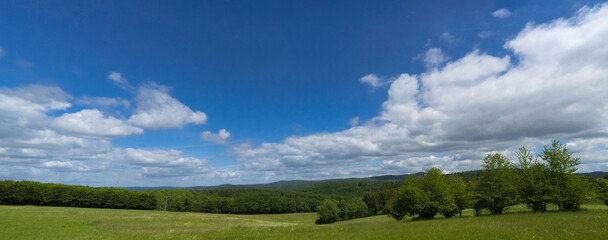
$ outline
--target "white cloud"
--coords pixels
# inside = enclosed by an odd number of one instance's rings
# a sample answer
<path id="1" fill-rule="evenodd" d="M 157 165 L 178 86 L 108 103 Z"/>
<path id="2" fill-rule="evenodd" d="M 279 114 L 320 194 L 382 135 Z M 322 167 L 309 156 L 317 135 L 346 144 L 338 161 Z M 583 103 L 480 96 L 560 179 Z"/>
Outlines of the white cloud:
<path id="1" fill-rule="evenodd" d="M 125 120 L 108 115 L 97 109 L 85 109 L 70 113 L 72 97 L 59 88 L 39 85 L 29 85 L 24 87 L 0 89 L 0 179 L 21 179 L 65 182 L 70 179 L 78 184 L 94 182 L 100 184 L 129 185 L 135 182 L 125 183 L 126 178 L 146 184 L 148 179 L 168 179 L 195 176 L 211 176 L 213 169 L 206 159 L 183 156 L 182 152 L 174 150 L 161 150 L 125 149 L 113 146 L 111 142 L 114 138 L 144 133 L 142 128 L 128 124 Z M 111 98 L 94 98 L 94 100 L 111 101 Z M 169 97 L 168 102 L 177 101 Z"/>
<path id="2" fill-rule="evenodd" d="M 366 84 L 370 86 L 370 92 L 373 92 L 379 88 L 383 87 L 391 83 L 395 79 L 391 78 L 380 77 L 375 74 L 369 74 L 359 79 L 360 82 Z"/>
<path id="3" fill-rule="evenodd" d="M 111 157 L 115 163 L 127 164 L 137 166 L 135 170 L 138 174 L 148 177 L 159 177 L 163 178 L 172 177 L 178 177 L 210 173 L 213 169 L 208 163 L 207 159 L 196 158 L 192 157 L 184 157 L 182 151 L 172 150 L 145 150 L 139 149 L 128 148 L 124 149 L 116 149 L 107 156 Z"/>
<path id="4" fill-rule="evenodd" d="M 107 164 L 101 163 L 91 164 L 80 161 L 48 161 L 41 164 L 41 167 L 50 169 L 55 170 L 61 172 L 65 171 L 70 172 L 74 171 L 77 172 L 87 172 L 104 170 L 108 167 Z"/>
<path id="5" fill-rule="evenodd" d="M 414 61 L 419 60 L 421 60 L 425 65 L 427 69 L 437 68 L 438 67 L 443 63 L 450 59 L 448 58 L 450 57 L 445 56 L 440 48 L 430 48 L 425 52 L 421 54 L 420 54 L 413 58 Z"/>
<path id="6" fill-rule="evenodd" d="M 180 128 L 188 124 L 203 124 L 207 121 L 207 117 L 205 113 L 198 111 L 193 111 L 187 106 L 183 104 L 178 100 L 170 96 L 168 87 L 151 83 L 140 87 L 137 91 L 135 100 L 137 105 L 135 112 L 127 121 L 130 124 L 155 130 L 173 128 Z"/>
<path id="7" fill-rule="evenodd" d="M 413 157 L 405 159 L 399 160 L 385 160 L 381 162 L 380 166 L 383 171 L 392 172 L 399 172 L 403 173 L 406 172 L 411 173 L 422 172 L 427 169 L 433 167 L 439 168 L 443 170 L 448 169 L 465 169 L 471 166 L 473 162 L 472 160 L 459 160 L 452 156 L 443 156 L 439 157 L 432 155 L 428 156 L 420 157 Z"/>
<path id="8" fill-rule="evenodd" d="M 130 101 L 120 97 L 111 98 L 109 97 L 93 97 L 85 96 L 80 98 L 76 99 L 75 103 L 80 105 L 99 106 L 99 107 L 108 108 L 116 106 L 120 106 L 125 108 L 129 108 L 131 104 Z"/>
<path id="9" fill-rule="evenodd" d="M 454 43 L 455 39 L 455 38 L 452 34 L 448 32 L 445 32 L 441 34 L 440 39 L 444 42 L 449 44 Z"/>
<path id="10" fill-rule="evenodd" d="M 360 79 L 360 82 L 363 83 L 370 85 L 373 88 L 377 88 L 383 86 L 383 85 L 381 82 L 379 77 L 374 74 L 368 74 Z"/>
<path id="11" fill-rule="evenodd" d="M 231 136 L 230 132 L 229 132 L 224 129 L 220 129 L 217 134 L 213 134 L 213 133 L 209 131 L 205 131 L 201 133 L 201 139 L 204 141 L 219 144 L 227 144 L 227 139 Z"/>
<path id="12" fill-rule="evenodd" d="M 65 162 L 67 158 L 74 160 L 88 159 L 95 155 L 108 149 L 110 145 L 108 139 L 90 138 L 72 134 L 62 133 L 61 129 L 56 126 L 56 118 L 50 114 L 54 112 L 67 110 L 71 105 L 68 101 L 71 97 L 60 89 L 56 87 L 52 87 L 36 85 L 25 86 L 25 87 L 10 89 L 0 89 L 0 145 L 2 149 L 0 153 L 0 164 L 8 167 L 15 166 L 19 168 L 28 167 L 35 169 L 39 167 L 57 169 L 57 165 L 44 163 L 54 161 Z"/>
<path id="13" fill-rule="evenodd" d="M 143 133 L 143 129 L 125 124 L 124 120 L 117 119 L 111 116 L 105 118 L 99 110 L 95 109 L 85 109 L 75 113 L 66 113 L 60 116 L 55 119 L 55 125 L 64 131 L 85 135 L 105 137 L 113 137 L 124 136 Z"/>
<path id="14" fill-rule="evenodd" d="M 124 84 L 128 83 L 127 79 L 125 77 L 124 78 L 120 72 L 110 72 L 110 74 L 108 76 L 108 80 L 110 80 L 116 83 L 120 84 Z"/>
<path id="15" fill-rule="evenodd" d="M 484 155 L 491 152 L 500 152 L 512 157 L 517 148 L 523 145 L 537 148 L 553 139 L 567 139 L 576 144 L 574 149 L 577 155 L 583 156 L 580 169 L 608 170 L 606 159 L 606 142 L 587 144 L 591 147 L 579 147 L 583 142 L 608 138 L 608 108 L 608 80 L 608 45 L 604 44 L 608 36 L 608 3 L 594 8 L 583 8 L 573 18 L 556 20 L 540 25 L 529 24 L 516 37 L 505 44 L 506 49 L 512 51 L 515 61 L 509 56 L 494 56 L 475 50 L 460 58 L 440 66 L 447 59 L 439 49 L 429 49 L 422 60 L 434 66 L 419 74 L 402 74 L 391 84 L 380 114 L 367 124 L 332 133 L 321 133 L 299 137 L 290 137 L 279 143 L 243 144 L 234 146 L 229 150 L 248 171 L 264 173 L 273 172 L 272 178 L 303 176 L 341 176 L 341 174 L 362 175 L 399 168 L 403 171 L 417 171 L 435 165 L 450 172 L 478 168 Z"/>
<path id="16" fill-rule="evenodd" d="M 0 59 L 2 59 L 6 54 L 2 46 L 0 46 Z"/>
<path id="17" fill-rule="evenodd" d="M 134 90 L 134 88 L 128 81 L 126 77 L 124 77 L 122 73 L 118 72 L 110 72 L 107 78 L 107 79 L 112 81 L 113 82 L 120 88 L 125 90 L 132 91 Z"/>
<path id="18" fill-rule="evenodd" d="M 506 8 L 502 8 L 497 10 L 492 13 L 492 16 L 499 18 L 506 18 L 510 16 L 511 16 L 512 13 Z"/>
<path id="19" fill-rule="evenodd" d="M 352 127 L 357 126 L 359 123 L 359 117 L 354 117 L 349 120 L 349 125 Z"/>
<path id="20" fill-rule="evenodd" d="M 36 114 L 56 110 L 64 110 L 72 106 L 68 101 L 72 97 L 59 88 L 40 85 L 29 85 L 27 86 L 13 89 L 5 88 L 0 89 L 0 111 L 20 112 L 23 114 Z"/>

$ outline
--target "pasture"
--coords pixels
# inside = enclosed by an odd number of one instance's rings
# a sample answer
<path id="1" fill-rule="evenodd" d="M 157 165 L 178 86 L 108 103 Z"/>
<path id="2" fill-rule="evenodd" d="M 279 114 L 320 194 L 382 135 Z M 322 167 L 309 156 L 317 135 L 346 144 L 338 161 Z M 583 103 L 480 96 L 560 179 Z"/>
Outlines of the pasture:
<path id="1" fill-rule="evenodd" d="M 604 205 L 585 205 L 583 211 L 565 212 L 531 213 L 521 208 L 514 208 L 501 215 L 488 215 L 473 217 L 471 211 L 465 211 L 463 217 L 422 221 L 414 221 L 406 220 L 398 222 L 388 216 L 377 216 L 346 221 L 325 225 L 314 225 L 317 215 L 313 213 L 279 214 L 269 215 L 240 215 L 172 212 L 141 210 L 122 210 L 55 207 L 17 206 L 0 206 L 0 239 L 449 239 L 608 239 L 608 208 Z"/>

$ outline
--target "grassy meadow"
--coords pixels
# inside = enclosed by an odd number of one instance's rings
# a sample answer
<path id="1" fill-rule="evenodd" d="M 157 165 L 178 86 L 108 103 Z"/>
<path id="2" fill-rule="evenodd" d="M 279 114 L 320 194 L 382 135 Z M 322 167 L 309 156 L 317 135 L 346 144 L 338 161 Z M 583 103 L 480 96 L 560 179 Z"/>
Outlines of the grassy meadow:
<path id="1" fill-rule="evenodd" d="M 531 213 L 520 207 L 513 208 L 501 215 L 486 215 L 474 218 L 471 211 L 465 211 L 462 217 L 421 221 L 412 221 L 406 220 L 398 222 L 388 216 L 377 216 L 346 221 L 325 225 L 314 225 L 317 215 L 313 213 L 279 214 L 269 215 L 239 215 L 171 212 L 140 210 L 122 210 L 55 207 L 17 206 L 0 206 L 0 239 L 449 239 L 608 239 L 608 206 L 599 205 L 585 205 L 582 211 L 564 212 Z"/>

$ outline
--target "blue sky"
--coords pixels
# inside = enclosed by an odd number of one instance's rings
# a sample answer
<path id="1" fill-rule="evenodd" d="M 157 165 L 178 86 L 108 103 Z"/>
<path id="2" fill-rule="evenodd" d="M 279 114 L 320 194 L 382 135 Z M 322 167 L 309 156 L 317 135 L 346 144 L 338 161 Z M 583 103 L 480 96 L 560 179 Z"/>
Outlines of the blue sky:
<path id="1" fill-rule="evenodd" d="M 607 53 L 602 43 L 608 28 L 602 24 L 608 8 L 597 1 L 349 1 L 102 1 L 17 1 L 0 3 L 0 120 L 4 125 L 0 130 L 0 179 L 30 180 L 99 186 L 210 185 L 225 183 L 253 183 L 295 179 L 316 179 L 411 173 L 435 166 L 450 172 L 480 168 L 480 161 L 488 152 L 502 152 L 514 160 L 514 151 L 523 144 L 536 150 L 552 139 L 563 140 L 584 159 L 581 171 L 608 170 L 606 155 L 607 133 L 606 112 L 608 100 L 601 92 L 606 85 Z"/>

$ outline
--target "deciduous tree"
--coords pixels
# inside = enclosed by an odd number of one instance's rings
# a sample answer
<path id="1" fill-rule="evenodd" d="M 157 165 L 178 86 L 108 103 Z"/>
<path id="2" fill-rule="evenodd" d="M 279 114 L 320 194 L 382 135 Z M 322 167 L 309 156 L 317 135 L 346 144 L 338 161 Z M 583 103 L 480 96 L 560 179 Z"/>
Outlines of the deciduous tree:
<path id="1" fill-rule="evenodd" d="M 538 156 L 547 163 L 548 173 L 548 181 L 552 188 L 549 198 L 551 202 L 557 205 L 560 210 L 569 210 L 578 209 L 583 201 L 587 198 L 588 186 L 584 180 L 577 176 L 573 175 L 580 163 L 580 157 L 574 157 L 572 152 L 567 149 L 565 144 L 563 144 L 559 141 L 555 140 L 549 145 L 544 146 L 543 150 Z"/>
<path id="2" fill-rule="evenodd" d="M 398 199 L 393 211 L 392 215 L 395 219 L 399 220 L 407 216 L 416 216 L 421 219 L 432 219 L 439 213 L 447 217 L 452 217 L 459 210 L 454 200 L 450 186 L 438 168 L 431 168 L 426 171 L 424 176 L 417 178 L 411 176 L 407 179 L 399 190 L 398 195 Z"/>
<path id="3" fill-rule="evenodd" d="M 495 153 L 497 154 L 490 154 L 485 157 L 482 165 L 484 170 L 478 186 L 479 200 L 478 205 L 484 208 L 488 208 L 493 214 L 501 214 L 504 210 L 505 207 L 513 205 L 517 203 L 517 176 L 513 165 L 506 157 L 501 154 Z"/>

